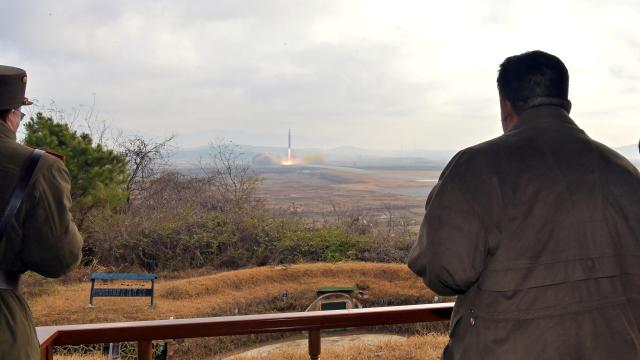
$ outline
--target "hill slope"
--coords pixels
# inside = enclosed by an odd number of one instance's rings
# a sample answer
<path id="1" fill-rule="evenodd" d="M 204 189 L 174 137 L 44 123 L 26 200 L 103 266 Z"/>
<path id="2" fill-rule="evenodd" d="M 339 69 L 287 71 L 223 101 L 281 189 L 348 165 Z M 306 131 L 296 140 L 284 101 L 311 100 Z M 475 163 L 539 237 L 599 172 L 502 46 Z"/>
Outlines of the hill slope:
<path id="1" fill-rule="evenodd" d="M 88 303 L 90 282 L 72 285 L 54 286 L 29 297 L 29 301 L 36 326 L 87 323 L 128 321 L 175 318 L 184 318 L 287 311 L 303 311 L 314 300 L 317 288 L 322 286 L 359 285 L 369 288 L 364 302 L 375 306 L 384 298 L 384 304 L 413 303 L 421 299 L 428 301 L 434 294 L 403 264 L 357 263 L 318 263 L 294 265 L 283 267 L 261 267 L 177 280 L 158 280 L 156 286 L 156 307 L 147 308 L 148 298 L 98 298 L 94 300 L 94 308 L 84 308 Z M 281 301 L 280 294 L 286 290 L 289 294 L 289 301 Z M 116 283 L 109 286 L 120 286 Z"/>

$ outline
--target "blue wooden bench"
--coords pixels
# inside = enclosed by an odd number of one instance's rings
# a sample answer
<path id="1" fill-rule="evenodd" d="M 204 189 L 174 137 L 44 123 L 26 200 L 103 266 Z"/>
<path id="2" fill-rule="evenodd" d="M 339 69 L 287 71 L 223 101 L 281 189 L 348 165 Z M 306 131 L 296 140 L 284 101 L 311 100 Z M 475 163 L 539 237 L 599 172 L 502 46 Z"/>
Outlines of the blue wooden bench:
<path id="1" fill-rule="evenodd" d="M 90 278 L 92 282 L 91 286 L 90 299 L 89 303 L 92 307 L 94 297 L 150 297 L 151 299 L 150 305 L 153 306 L 154 302 L 154 295 L 155 281 L 157 278 L 157 274 L 115 273 L 93 273 Z M 151 288 L 96 288 L 95 285 L 96 280 L 103 280 L 107 281 L 116 280 L 146 280 L 151 281 Z"/>

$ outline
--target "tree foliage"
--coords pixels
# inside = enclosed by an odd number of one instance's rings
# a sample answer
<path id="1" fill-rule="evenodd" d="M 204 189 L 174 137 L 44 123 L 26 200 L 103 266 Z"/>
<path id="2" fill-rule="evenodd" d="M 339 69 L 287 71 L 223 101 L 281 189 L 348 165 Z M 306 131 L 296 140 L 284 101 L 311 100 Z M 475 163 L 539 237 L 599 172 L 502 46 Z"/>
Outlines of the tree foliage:
<path id="1" fill-rule="evenodd" d="M 73 202 L 73 210 L 77 223 L 81 228 L 87 216 L 93 209 L 100 208 L 114 209 L 126 201 L 127 195 L 124 187 L 129 177 L 127 166 L 127 160 L 125 156 L 94 142 L 88 133 L 79 133 L 71 129 L 68 124 L 54 121 L 52 117 L 38 113 L 25 124 L 25 134 L 24 143 L 30 146 L 50 150 L 64 155 L 71 178 L 71 194 Z"/>

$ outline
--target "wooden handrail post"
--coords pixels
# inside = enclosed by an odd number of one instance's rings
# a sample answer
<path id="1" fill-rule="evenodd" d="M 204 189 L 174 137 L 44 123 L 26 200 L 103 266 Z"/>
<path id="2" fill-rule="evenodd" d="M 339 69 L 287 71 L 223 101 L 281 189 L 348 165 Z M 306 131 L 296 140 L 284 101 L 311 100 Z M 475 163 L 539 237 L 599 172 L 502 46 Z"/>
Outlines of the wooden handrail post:
<path id="1" fill-rule="evenodd" d="M 314 330 L 309 330 L 308 339 L 310 360 L 319 360 L 320 356 L 321 348 L 321 341 L 320 332 L 319 328 Z"/>
<path id="2" fill-rule="evenodd" d="M 49 345 L 48 345 L 43 348 L 41 348 L 40 356 L 40 360 L 53 360 L 53 346 Z"/>
<path id="3" fill-rule="evenodd" d="M 152 360 L 153 356 L 153 352 L 152 341 L 140 340 L 142 341 L 138 341 L 138 360 Z"/>

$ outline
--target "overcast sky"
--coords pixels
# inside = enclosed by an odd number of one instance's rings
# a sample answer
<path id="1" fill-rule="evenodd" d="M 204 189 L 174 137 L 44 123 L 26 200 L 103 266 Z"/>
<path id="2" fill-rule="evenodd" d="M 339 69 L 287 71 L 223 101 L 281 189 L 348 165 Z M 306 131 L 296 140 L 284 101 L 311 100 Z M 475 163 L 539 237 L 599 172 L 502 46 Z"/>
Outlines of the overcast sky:
<path id="1" fill-rule="evenodd" d="M 569 68 L 573 119 L 593 137 L 613 147 L 637 143 L 640 133 L 640 4 L 636 1 L 381 1 L 321 0 L 317 1 L 197 0 L 49 1 L 3 0 L 0 7 L 3 17 L 0 38 L 0 63 L 26 68 L 29 75 L 27 94 L 46 107 L 52 102 L 67 114 L 94 106 L 100 117 L 125 132 L 156 136 L 178 133 L 177 144 L 184 147 L 204 145 L 221 137 L 241 144 L 286 146 L 288 128 L 292 129 L 294 147 L 328 148 L 343 145 L 382 149 L 459 149 L 501 134 L 495 79 L 499 63 L 507 56 L 538 48 L 559 56 Z"/>

